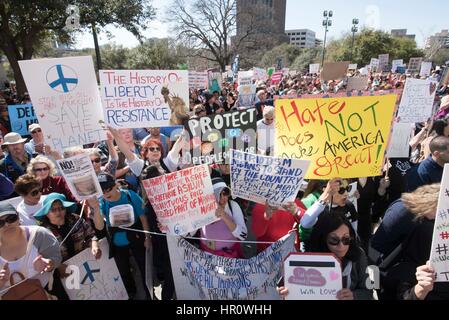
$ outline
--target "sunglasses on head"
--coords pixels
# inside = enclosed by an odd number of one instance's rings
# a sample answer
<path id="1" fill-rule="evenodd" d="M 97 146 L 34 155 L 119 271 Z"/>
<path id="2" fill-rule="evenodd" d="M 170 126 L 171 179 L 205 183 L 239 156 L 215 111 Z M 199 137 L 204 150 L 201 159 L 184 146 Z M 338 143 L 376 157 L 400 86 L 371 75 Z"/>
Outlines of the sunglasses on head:
<path id="1" fill-rule="evenodd" d="M 339 191 L 337 192 L 341 195 L 342 195 L 346 192 L 348 192 L 348 194 L 351 190 L 351 186 L 346 186 L 348 187 L 340 187 Z"/>
<path id="2" fill-rule="evenodd" d="M 0 219 L 0 228 L 4 227 L 6 224 L 6 223 L 10 224 L 15 223 L 18 219 L 19 218 L 17 214 L 9 214 L 11 215 L 6 215 L 5 219 Z"/>
<path id="3" fill-rule="evenodd" d="M 96 158 L 90 161 L 93 163 L 100 163 L 101 161 L 101 159 L 100 158 Z"/>
<path id="4" fill-rule="evenodd" d="M 40 195 L 42 191 L 39 189 L 37 189 L 32 191 L 28 194 L 34 197 L 38 195 L 39 193 Z"/>
<path id="5" fill-rule="evenodd" d="M 34 168 L 33 171 L 36 172 L 42 172 L 49 171 L 49 168 L 47 167 L 43 168 Z"/>
<path id="6" fill-rule="evenodd" d="M 346 246 L 350 245 L 352 241 L 352 238 L 349 236 L 345 236 L 341 238 L 334 236 L 329 236 L 327 240 L 328 245 L 337 246 L 341 243 Z"/>

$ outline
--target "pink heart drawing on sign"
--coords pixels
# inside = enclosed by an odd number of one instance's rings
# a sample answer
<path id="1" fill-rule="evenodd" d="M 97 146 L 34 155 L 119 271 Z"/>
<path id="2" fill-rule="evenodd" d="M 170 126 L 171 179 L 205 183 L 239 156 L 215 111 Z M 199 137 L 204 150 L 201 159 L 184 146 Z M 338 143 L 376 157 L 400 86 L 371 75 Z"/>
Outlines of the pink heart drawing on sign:
<path id="1" fill-rule="evenodd" d="M 336 271 L 331 271 L 329 274 L 330 280 L 333 281 L 338 280 L 339 278 L 339 273 L 335 272 Z"/>
<path id="2" fill-rule="evenodd" d="M 307 270 L 303 268 L 299 267 L 294 269 L 293 273 L 294 275 L 290 277 L 289 276 L 288 282 L 293 284 L 304 285 L 302 286 L 322 287 L 326 285 L 326 279 L 322 276 L 321 272 L 315 269 L 311 269 Z"/>
<path id="3" fill-rule="evenodd" d="M 434 91 L 435 92 L 437 84 L 435 83 L 437 82 L 431 82 L 429 87 L 430 95 L 433 95 Z"/>

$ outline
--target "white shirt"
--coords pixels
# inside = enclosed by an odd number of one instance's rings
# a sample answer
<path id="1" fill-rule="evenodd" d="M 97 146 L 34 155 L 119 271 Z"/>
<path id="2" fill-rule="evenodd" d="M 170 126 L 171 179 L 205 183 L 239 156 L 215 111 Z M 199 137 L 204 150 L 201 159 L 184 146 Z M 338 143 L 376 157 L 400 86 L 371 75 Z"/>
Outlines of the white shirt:
<path id="1" fill-rule="evenodd" d="M 274 147 L 275 129 L 274 122 L 271 123 L 273 124 L 268 125 L 264 123 L 264 119 L 257 121 L 257 129 L 258 145 L 258 149 L 264 153 L 264 155 L 266 151 L 269 147 L 270 149 L 270 155 Z"/>
<path id="2" fill-rule="evenodd" d="M 26 205 L 23 199 L 18 205 L 16 209 L 19 214 L 20 220 L 21 225 L 26 226 L 32 226 L 37 225 L 37 222 L 33 215 L 42 208 L 44 199 L 48 196 L 41 196 L 41 198 L 38 204 L 36 205 Z"/>

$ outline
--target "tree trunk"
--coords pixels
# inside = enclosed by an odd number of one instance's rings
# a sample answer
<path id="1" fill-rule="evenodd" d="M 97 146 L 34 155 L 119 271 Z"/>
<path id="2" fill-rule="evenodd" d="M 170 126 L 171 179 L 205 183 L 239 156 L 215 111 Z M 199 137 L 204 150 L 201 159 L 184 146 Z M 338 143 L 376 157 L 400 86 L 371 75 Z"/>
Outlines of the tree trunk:
<path id="1" fill-rule="evenodd" d="M 10 66 L 13 71 L 15 80 L 16 82 L 16 86 L 18 97 L 22 97 L 27 90 L 24 79 L 19 66 L 18 61 L 23 59 L 18 50 L 14 46 L 7 42 L 6 44 L 4 43 L 1 47 L 5 54 L 9 62 Z"/>
<path id="2" fill-rule="evenodd" d="M 98 71 L 102 69 L 102 64 L 100 50 L 98 42 L 97 32 L 96 31 L 95 25 L 92 21 L 92 30 L 94 41 L 97 64 L 97 67 Z"/>

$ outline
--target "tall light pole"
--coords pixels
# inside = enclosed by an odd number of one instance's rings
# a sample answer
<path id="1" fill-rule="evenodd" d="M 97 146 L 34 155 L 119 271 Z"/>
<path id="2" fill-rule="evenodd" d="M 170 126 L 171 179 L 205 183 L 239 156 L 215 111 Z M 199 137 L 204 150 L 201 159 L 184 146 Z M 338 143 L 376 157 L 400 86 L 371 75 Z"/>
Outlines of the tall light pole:
<path id="1" fill-rule="evenodd" d="M 326 43 L 328 29 L 331 25 L 332 27 L 332 20 L 329 19 L 333 17 L 333 11 L 329 11 L 329 13 L 327 10 L 323 12 L 323 15 L 325 19 L 323 21 L 323 25 L 325 28 L 325 34 L 323 47 L 323 51 L 322 62 L 321 66 L 325 65 L 324 64 L 325 57 Z"/>
<path id="2" fill-rule="evenodd" d="M 352 21 L 352 25 L 353 25 L 351 30 L 353 35 L 352 40 L 351 52 L 350 61 L 353 62 L 352 60 L 353 56 L 353 52 L 355 40 L 355 33 L 359 32 L 358 31 L 358 28 L 359 20 L 355 18 Z"/>

